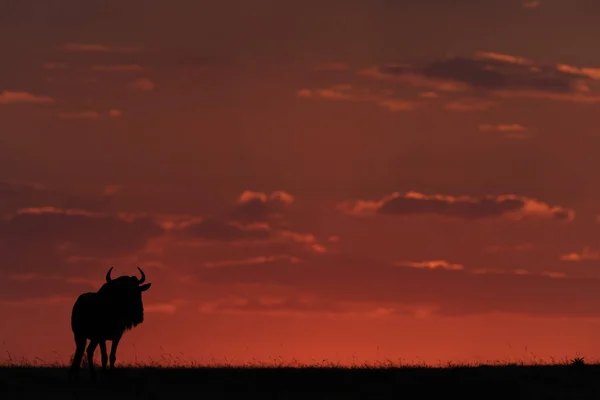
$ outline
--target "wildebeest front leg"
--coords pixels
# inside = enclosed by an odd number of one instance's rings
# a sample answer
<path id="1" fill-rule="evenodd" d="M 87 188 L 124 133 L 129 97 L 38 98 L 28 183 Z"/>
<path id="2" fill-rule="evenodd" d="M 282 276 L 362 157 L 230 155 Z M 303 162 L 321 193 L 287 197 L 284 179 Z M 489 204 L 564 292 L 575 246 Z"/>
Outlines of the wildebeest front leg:
<path id="1" fill-rule="evenodd" d="M 87 348 L 87 356 L 90 374 L 90 378 L 95 381 L 96 376 L 95 371 L 93 357 L 94 359 L 94 353 L 97 346 L 99 342 L 96 340 L 90 340 L 90 342 Z"/>
<path id="2" fill-rule="evenodd" d="M 78 377 L 78 373 L 80 368 L 87 341 L 85 337 L 81 336 L 75 336 L 76 349 L 75 354 L 73 358 L 72 364 L 69 371 L 69 376 L 75 379 Z"/>
<path id="3" fill-rule="evenodd" d="M 106 344 L 106 340 L 105 342 L 104 340 L 99 342 L 101 353 L 101 359 L 103 371 L 107 369 L 108 359 L 107 349 Z"/>
<path id="4" fill-rule="evenodd" d="M 120 335 L 118 336 L 112 340 L 110 358 L 110 367 L 112 370 L 115 366 L 116 358 L 116 354 L 119 342 L 121 340 L 121 336 Z"/>

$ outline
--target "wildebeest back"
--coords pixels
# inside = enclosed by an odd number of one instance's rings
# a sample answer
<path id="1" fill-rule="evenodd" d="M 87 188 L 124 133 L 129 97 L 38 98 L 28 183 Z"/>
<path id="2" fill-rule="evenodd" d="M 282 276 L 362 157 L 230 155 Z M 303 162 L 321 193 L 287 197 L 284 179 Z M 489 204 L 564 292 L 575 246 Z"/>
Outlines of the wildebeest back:
<path id="1" fill-rule="evenodd" d="M 71 318 L 71 324 L 73 333 L 77 336 L 82 335 L 88 339 L 103 340 L 111 340 L 120 335 L 125 327 L 119 312 L 119 308 L 117 304 L 103 296 L 91 292 L 80 295 L 73 306 Z"/>

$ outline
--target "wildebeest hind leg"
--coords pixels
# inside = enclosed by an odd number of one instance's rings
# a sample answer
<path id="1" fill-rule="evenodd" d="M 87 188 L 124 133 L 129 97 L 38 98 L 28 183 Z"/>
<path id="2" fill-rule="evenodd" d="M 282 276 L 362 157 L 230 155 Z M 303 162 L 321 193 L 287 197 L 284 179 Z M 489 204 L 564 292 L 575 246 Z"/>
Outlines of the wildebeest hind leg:
<path id="1" fill-rule="evenodd" d="M 93 358 L 94 358 L 94 353 L 97 346 L 99 342 L 96 340 L 90 340 L 90 341 L 87 348 L 87 357 L 90 374 L 90 379 L 95 381 L 96 377 Z"/>
<path id="2" fill-rule="evenodd" d="M 84 336 L 79 336 L 75 335 L 76 350 L 73 359 L 72 364 L 69 371 L 69 376 L 74 379 L 78 379 L 78 374 L 81 364 L 87 341 Z"/>

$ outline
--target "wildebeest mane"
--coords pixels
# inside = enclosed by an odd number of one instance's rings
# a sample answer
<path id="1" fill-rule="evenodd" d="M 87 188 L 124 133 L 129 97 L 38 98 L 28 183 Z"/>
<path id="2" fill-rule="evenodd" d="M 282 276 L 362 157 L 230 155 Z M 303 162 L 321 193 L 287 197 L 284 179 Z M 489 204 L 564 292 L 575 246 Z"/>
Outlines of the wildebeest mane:
<path id="1" fill-rule="evenodd" d="M 119 321 L 124 326 L 125 330 L 129 330 L 136 326 L 135 316 L 129 307 L 123 306 L 128 300 L 132 290 L 137 290 L 137 283 L 131 281 L 131 277 L 127 276 L 121 276 L 103 284 L 99 290 L 95 293 L 99 296 L 99 300 L 106 303 Z M 140 312 L 143 314 L 143 304 Z"/>

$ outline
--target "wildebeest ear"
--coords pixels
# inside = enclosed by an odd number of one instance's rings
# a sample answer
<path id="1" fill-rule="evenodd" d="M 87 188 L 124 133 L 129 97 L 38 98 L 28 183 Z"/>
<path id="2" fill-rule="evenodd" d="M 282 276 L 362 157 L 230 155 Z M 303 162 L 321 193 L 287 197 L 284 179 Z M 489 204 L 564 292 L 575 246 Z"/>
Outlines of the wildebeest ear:
<path id="1" fill-rule="evenodd" d="M 146 284 L 139 286 L 141 292 L 148 290 L 152 284 L 151 283 L 147 283 L 149 284 Z"/>

